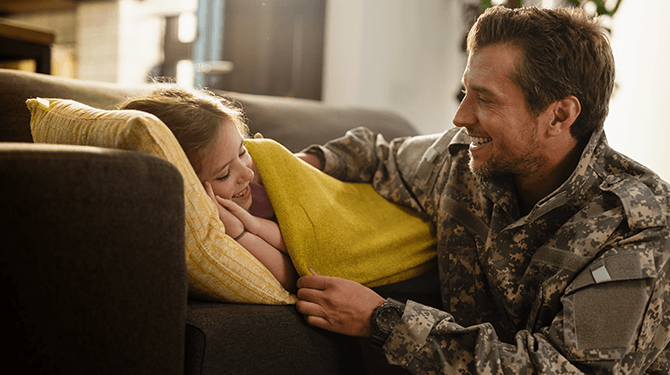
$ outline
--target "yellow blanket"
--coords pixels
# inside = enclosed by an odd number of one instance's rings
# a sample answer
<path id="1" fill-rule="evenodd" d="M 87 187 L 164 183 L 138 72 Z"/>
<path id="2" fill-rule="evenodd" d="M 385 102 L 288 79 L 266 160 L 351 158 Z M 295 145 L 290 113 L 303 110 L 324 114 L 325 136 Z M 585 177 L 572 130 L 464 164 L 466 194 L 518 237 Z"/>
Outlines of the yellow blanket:
<path id="1" fill-rule="evenodd" d="M 256 165 L 273 207 L 286 245 L 294 265 L 300 275 L 309 274 L 308 267 L 322 275 L 336 276 L 356 281 L 371 287 L 402 281 L 426 272 L 435 264 L 436 242 L 431 224 L 408 209 L 392 203 L 375 192 L 370 184 L 342 182 L 319 171 L 296 157 L 279 143 L 266 139 L 245 140 L 246 146 Z"/>

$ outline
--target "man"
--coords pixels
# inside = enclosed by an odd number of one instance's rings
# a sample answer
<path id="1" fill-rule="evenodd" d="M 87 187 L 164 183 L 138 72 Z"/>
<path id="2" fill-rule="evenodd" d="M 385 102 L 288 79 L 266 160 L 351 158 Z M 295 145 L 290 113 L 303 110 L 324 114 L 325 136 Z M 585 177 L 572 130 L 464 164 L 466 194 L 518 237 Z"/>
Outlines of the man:
<path id="1" fill-rule="evenodd" d="M 565 374 L 569 373 L 668 374 L 670 370 L 670 262 L 669 214 L 670 186 L 649 170 L 609 148 L 602 130 L 614 82 L 614 64 L 611 49 L 601 29 L 578 11 L 529 8 L 513 10 L 497 7 L 485 11 L 468 35 L 468 63 L 462 79 L 466 94 L 453 120 L 456 127 L 440 135 L 397 139 L 389 143 L 364 129 L 351 130 L 343 138 L 306 150 L 306 159 L 339 179 L 372 182 L 376 190 L 388 199 L 412 207 L 430 218 L 436 227 L 443 311 L 413 302 L 386 300 L 371 290 L 347 280 L 317 275 L 299 278 L 297 308 L 311 325 L 350 335 L 371 337 L 384 351 L 389 362 L 419 373 L 498 374 Z"/>

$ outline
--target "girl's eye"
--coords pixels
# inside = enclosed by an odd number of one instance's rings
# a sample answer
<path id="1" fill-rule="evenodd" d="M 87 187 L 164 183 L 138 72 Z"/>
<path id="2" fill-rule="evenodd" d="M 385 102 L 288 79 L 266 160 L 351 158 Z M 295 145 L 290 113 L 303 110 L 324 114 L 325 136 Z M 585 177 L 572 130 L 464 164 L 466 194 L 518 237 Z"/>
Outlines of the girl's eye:
<path id="1" fill-rule="evenodd" d="M 218 181 L 224 181 L 229 178 L 229 173 L 226 173 L 225 175 L 215 179 Z"/>
<path id="2" fill-rule="evenodd" d="M 224 181 L 229 178 L 230 173 L 228 170 L 225 175 L 215 179 L 218 181 Z M 240 157 L 240 158 L 247 154 L 247 151 L 245 147 L 242 147 L 242 149 L 239 155 L 237 156 Z"/>

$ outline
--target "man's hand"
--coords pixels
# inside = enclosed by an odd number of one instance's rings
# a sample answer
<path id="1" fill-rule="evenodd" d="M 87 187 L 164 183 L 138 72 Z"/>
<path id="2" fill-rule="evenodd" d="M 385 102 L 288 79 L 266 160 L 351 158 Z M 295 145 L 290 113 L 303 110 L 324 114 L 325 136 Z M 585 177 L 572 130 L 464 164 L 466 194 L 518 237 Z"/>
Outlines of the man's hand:
<path id="1" fill-rule="evenodd" d="M 316 168 L 316 169 L 323 170 L 323 166 L 320 161 L 319 158 L 314 155 L 310 154 L 302 153 L 296 153 L 295 156 L 300 159 Z"/>
<path id="2" fill-rule="evenodd" d="M 310 269 L 313 276 L 302 276 L 297 283 L 298 288 L 297 296 L 299 300 L 296 305 L 297 310 L 304 315 L 307 323 L 313 326 L 335 332 L 352 336 L 367 337 L 371 336 L 371 326 L 370 321 L 373 310 L 384 302 L 384 298 L 368 288 L 356 282 L 340 278 L 322 276 Z"/>

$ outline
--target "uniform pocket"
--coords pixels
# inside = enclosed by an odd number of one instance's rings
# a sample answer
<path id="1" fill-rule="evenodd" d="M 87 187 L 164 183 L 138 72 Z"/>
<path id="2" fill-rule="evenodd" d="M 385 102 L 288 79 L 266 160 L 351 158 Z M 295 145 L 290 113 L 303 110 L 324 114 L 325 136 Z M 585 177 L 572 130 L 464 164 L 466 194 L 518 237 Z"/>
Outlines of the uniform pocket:
<path id="1" fill-rule="evenodd" d="M 596 260 L 584 269 L 567 288 L 563 301 L 565 317 L 564 324 L 565 343 L 569 350 L 567 354 L 570 359 L 595 361 L 602 360 L 620 359 L 635 342 L 648 300 L 650 283 L 656 275 L 652 254 L 650 250 L 624 249 L 617 250 Z"/>

